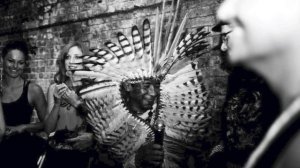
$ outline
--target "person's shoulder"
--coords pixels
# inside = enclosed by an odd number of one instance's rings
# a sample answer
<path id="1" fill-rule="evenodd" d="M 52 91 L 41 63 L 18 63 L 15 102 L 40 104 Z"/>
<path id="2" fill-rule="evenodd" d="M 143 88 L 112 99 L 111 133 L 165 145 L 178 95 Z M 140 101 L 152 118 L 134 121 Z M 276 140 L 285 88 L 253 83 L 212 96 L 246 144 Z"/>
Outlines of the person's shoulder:
<path id="1" fill-rule="evenodd" d="M 49 85 L 48 89 L 48 93 L 51 92 L 53 92 L 55 88 L 55 86 L 58 84 L 55 83 L 53 83 Z"/>
<path id="2" fill-rule="evenodd" d="M 33 82 L 30 82 L 28 86 L 28 90 L 30 93 L 39 94 L 43 93 L 43 91 L 41 87 L 41 86 Z"/>
<path id="3" fill-rule="evenodd" d="M 37 89 L 42 89 L 41 86 L 34 82 L 29 82 L 29 87 L 28 85 L 29 89 L 30 89 L 39 90 Z"/>
<path id="4" fill-rule="evenodd" d="M 55 87 L 57 84 L 55 83 L 53 83 L 49 85 L 49 90 L 51 87 L 51 89 Z"/>
<path id="5" fill-rule="evenodd" d="M 28 96 L 29 102 L 33 103 L 36 102 L 41 101 L 42 98 L 43 100 L 44 95 L 43 88 L 42 90 L 41 86 L 33 82 L 30 82 L 28 85 Z"/>
<path id="6" fill-rule="evenodd" d="M 278 156 L 279 156 L 275 163 L 276 166 L 273 167 L 278 167 L 293 168 L 297 165 L 300 165 L 300 161 L 298 155 L 299 157 L 300 151 L 300 145 L 299 147 L 300 139 L 300 131 L 298 130 L 292 135 L 291 136 L 289 141 L 286 141 L 286 145 L 285 146 Z"/>

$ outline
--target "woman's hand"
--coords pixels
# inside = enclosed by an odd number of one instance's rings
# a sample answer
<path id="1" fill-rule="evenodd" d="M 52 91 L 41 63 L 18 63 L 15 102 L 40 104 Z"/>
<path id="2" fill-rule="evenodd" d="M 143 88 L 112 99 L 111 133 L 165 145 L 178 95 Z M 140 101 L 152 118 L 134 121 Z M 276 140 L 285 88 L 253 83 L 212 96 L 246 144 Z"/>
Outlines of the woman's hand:
<path id="1" fill-rule="evenodd" d="M 55 86 L 54 94 L 55 102 L 60 102 L 59 98 L 60 99 L 63 99 L 74 107 L 77 108 L 80 104 L 80 100 L 78 96 L 75 92 L 75 91 L 69 89 L 67 85 L 64 83 L 60 84 L 59 84 Z"/>
<path id="2" fill-rule="evenodd" d="M 65 100 L 74 107 L 77 108 L 80 104 L 81 103 L 79 98 L 77 94 L 75 93 L 76 92 L 69 89 L 68 88 L 62 96 L 63 99 Z"/>
<path id="3" fill-rule="evenodd" d="M 54 92 L 53 94 L 56 99 L 61 99 L 61 98 L 65 93 L 68 88 L 66 84 L 62 83 L 63 84 L 59 84 L 55 85 Z"/>
<path id="4" fill-rule="evenodd" d="M 93 145 L 93 135 L 92 133 L 82 132 L 84 133 L 79 133 L 79 135 L 77 137 L 68 139 L 67 138 L 66 142 L 73 143 L 73 148 L 81 151 L 85 151 L 90 147 Z"/>

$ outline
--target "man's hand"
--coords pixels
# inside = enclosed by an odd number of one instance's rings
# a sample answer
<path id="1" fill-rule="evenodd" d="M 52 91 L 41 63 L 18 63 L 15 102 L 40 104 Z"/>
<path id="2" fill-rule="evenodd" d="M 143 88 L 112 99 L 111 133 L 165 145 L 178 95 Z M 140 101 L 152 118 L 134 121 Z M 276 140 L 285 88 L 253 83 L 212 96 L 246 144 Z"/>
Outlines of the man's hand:
<path id="1" fill-rule="evenodd" d="M 8 127 L 6 128 L 5 135 L 9 136 L 12 135 L 22 133 L 26 131 L 26 125 L 17 125 L 19 126 Z"/>
<path id="2" fill-rule="evenodd" d="M 142 167 L 156 167 L 162 165 L 164 157 L 164 153 L 163 150 L 162 145 L 150 143 L 146 145 L 141 147 L 138 151 L 136 155 L 136 163 L 139 162 L 138 165 Z"/>
<path id="3" fill-rule="evenodd" d="M 79 133 L 79 134 L 77 137 L 68 139 L 67 138 L 66 142 L 72 143 L 73 148 L 81 151 L 85 151 L 90 147 L 93 145 L 93 135 L 94 134 L 85 132 L 83 133 Z"/>

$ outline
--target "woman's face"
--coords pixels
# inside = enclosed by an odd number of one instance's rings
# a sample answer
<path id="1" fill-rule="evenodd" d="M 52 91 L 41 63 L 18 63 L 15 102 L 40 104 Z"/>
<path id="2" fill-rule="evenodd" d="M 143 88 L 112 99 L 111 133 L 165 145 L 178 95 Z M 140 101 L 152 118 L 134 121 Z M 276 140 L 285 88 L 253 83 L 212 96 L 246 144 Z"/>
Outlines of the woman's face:
<path id="1" fill-rule="evenodd" d="M 14 50 L 10 50 L 4 58 L 3 63 L 3 68 L 4 74 L 10 77 L 14 78 L 18 77 L 23 74 L 25 66 L 26 60 L 25 61 L 25 56 L 23 52 L 17 49 L 12 49 Z"/>
<path id="2" fill-rule="evenodd" d="M 65 65 L 66 71 L 75 70 L 77 67 L 76 63 L 80 63 L 79 55 L 80 56 L 84 55 L 83 54 L 81 49 L 77 46 L 74 46 L 70 48 L 65 58 Z"/>

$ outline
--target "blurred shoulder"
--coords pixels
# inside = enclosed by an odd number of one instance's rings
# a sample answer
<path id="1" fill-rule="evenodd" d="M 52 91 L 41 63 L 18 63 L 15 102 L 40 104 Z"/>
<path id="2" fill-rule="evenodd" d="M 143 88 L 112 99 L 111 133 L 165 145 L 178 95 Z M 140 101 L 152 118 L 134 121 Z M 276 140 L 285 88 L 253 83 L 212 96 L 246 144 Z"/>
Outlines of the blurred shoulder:
<path id="1" fill-rule="evenodd" d="M 33 82 L 30 82 L 28 88 L 29 93 L 38 94 L 44 94 L 43 90 L 41 86 Z"/>
<path id="2" fill-rule="evenodd" d="M 55 83 L 53 83 L 49 85 L 48 90 L 50 90 L 54 89 L 57 84 Z"/>
<path id="3" fill-rule="evenodd" d="M 28 87 L 30 88 L 28 89 L 35 90 L 42 90 L 41 86 L 34 82 L 30 82 Z"/>

